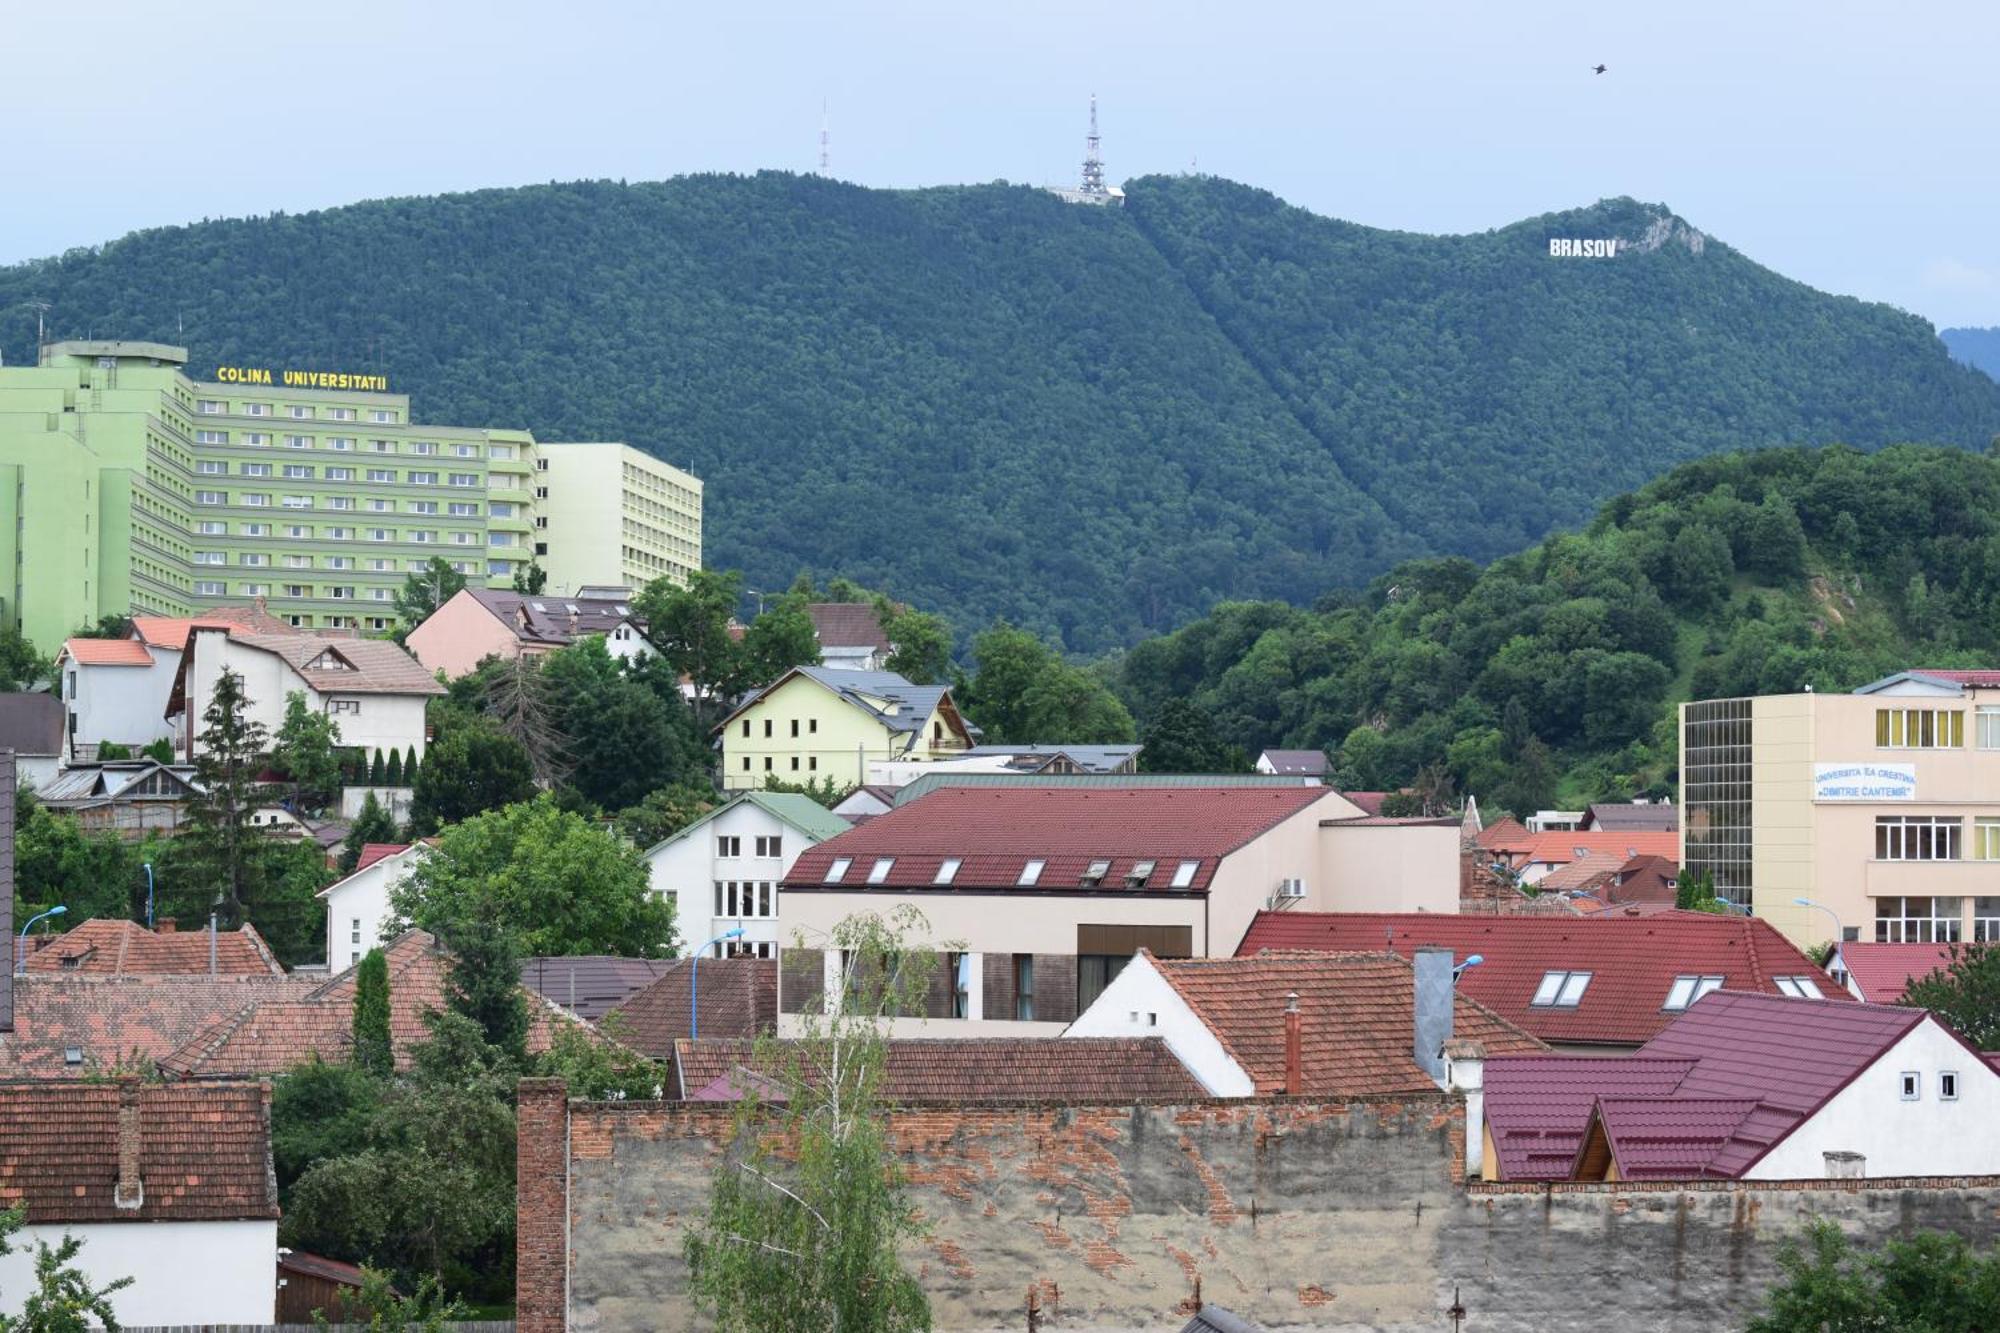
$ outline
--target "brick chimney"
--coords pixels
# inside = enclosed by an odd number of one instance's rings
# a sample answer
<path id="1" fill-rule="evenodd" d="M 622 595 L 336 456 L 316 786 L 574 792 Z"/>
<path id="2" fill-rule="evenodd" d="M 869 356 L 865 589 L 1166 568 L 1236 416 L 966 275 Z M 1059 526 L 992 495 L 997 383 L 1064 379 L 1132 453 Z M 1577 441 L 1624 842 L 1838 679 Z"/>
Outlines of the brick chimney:
<path id="1" fill-rule="evenodd" d="M 141 1139 L 143 1124 L 139 1102 L 140 1084 L 136 1077 L 120 1081 L 120 1102 L 118 1118 L 118 1175 L 114 1193 L 114 1205 L 120 1211 L 135 1211 L 143 1206 L 144 1191 L 141 1173 Z"/>
<path id="2" fill-rule="evenodd" d="M 1413 956 L 1414 986 L 1413 1054 L 1416 1063 L 1442 1088 L 1447 1082 L 1447 1070 L 1442 1048 L 1453 1037 L 1454 999 L 1454 955 L 1451 950 L 1440 948 L 1418 948 Z"/>
<path id="3" fill-rule="evenodd" d="M 162 917 L 157 920 L 155 929 L 157 934 L 174 934 L 177 930 L 177 920 L 172 917 Z"/>
<path id="4" fill-rule="evenodd" d="M 1298 995 L 1295 991 L 1288 994 L 1284 1012 L 1285 1034 L 1285 1094 L 1300 1095 L 1303 1091 L 1302 1060 L 1302 1018 Z"/>

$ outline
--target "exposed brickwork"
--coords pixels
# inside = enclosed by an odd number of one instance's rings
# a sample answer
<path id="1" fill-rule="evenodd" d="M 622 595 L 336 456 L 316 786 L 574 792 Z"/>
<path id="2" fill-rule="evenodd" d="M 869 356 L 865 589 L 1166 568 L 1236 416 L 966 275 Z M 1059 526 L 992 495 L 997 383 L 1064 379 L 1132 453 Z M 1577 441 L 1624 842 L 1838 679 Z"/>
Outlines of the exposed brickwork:
<path id="1" fill-rule="evenodd" d="M 788 947 L 782 950 L 780 962 L 779 1009 L 783 1014 L 800 1014 L 817 1011 L 824 991 L 824 951 Z"/>
<path id="2" fill-rule="evenodd" d="M 985 1018 L 1012 1020 L 1015 1016 L 1014 955 L 999 953 L 982 954 L 983 986 L 983 1013 Z"/>
<path id="3" fill-rule="evenodd" d="M 1037 954 L 1034 959 L 1035 1003 L 1035 1020 L 1041 1022 L 1070 1022 L 1077 1016 L 1077 965 L 1075 955 Z"/>
<path id="4" fill-rule="evenodd" d="M 517 1086 L 517 1333 L 562 1333 L 566 1330 L 569 1265 L 569 1122 L 565 1085 L 561 1079 L 521 1079 Z M 609 1122 L 586 1119 L 586 1132 L 594 1125 L 609 1147 Z"/>

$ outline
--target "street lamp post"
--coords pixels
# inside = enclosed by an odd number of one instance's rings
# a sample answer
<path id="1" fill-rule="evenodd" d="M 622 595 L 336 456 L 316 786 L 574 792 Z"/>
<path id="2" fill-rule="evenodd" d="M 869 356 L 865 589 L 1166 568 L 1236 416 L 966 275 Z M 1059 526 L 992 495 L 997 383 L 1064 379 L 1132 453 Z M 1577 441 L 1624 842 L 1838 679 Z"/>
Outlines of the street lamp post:
<path id="1" fill-rule="evenodd" d="M 25 975 L 27 954 L 26 947 L 26 940 L 28 933 L 36 923 L 46 918 L 65 914 L 67 910 L 66 905 L 57 905 L 33 917 L 22 927 L 17 951 L 15 972 Z"/>
<path id="2" fill-rule="evenodd" d="M 725 932 L 704 944 L 691 961 L 691 984 L 690 1005 L 691 1039 L 699 1039 L 698 987 L 699 962 L 710 947 L 725 940 L 741 937 L 746 933 L 741 926 Z"/>
<path id="3" fill-rule="evenodd" d="M 1843 949 L 1844 939 L 1844 928 L 1838 915 L 1829 907 L 1814 900 L 1804 897 L 1797 897 L 1792 900 L 1793 904 L 1814 909 L 1826 913 L 1834 923 L 1833 952 L 1830 960 L 1839 960 L 1841 973 L 1846 974 Z"/>

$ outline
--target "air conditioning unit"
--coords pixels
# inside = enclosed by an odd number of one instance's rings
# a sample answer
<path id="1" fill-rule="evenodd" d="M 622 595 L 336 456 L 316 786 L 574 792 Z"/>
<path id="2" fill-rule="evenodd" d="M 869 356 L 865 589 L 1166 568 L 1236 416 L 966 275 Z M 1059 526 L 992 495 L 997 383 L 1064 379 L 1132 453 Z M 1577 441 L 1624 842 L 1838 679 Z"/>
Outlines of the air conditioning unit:
<path id="1" fill-rule="evenodd" d="M 1302 878 L 1287 878 L 1280 881 L 1277 896 L 1281 899 L 1302 899 L 1305 895 L 1305 888 Z"/>

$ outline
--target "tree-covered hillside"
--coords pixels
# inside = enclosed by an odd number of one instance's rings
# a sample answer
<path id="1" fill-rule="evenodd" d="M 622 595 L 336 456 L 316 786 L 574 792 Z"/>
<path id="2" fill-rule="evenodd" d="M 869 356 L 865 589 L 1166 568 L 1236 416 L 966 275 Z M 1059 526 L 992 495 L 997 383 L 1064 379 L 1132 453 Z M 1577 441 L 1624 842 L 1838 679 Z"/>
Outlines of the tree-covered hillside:
<path id="1" fill-rule="evenodd" d="M 50 335 L 149 338 L 189 345 L 197 374 L 221 362 L 376 370 L 413 395 L 419 421 L 526 426 L 545 439 L 626 438 L 707 479 L 709 564 L 743 568 L 754 587 L 782 587 L 802 570 L 847 576 L 976 628 L 1001 616 L 1085 652 L 1131 642 L 1234 598 L 1304 600 L 1424 553 L 1501 554 L 1675 461 L 1722 449 L 1799 441 L 1984 443 L 2000 426 L 2000 387 L 1952 363 L 1921 321 L 1784 281 L 1712 241 L 1697 253 L 1664 211 L 1623 200 L 1474 237 L 1429 238 L 1334 223 L 1228 181 L 1141 179 L 1122 210 L 1071 207 L 1038 190 L 1006 185 L 888 192 L 777 173 L 628 185 L 597 182 L 368 203 L 309 214 L 161 229 L 0 272 L 0 347 L 13 365 L 32 355 L 33 300 L 48 301 Z M 1550 259 L 1545 236 L 1670 237 L 1610 260 Z"/>
<path id="2" fill-rule="evenodd" d="M 1940 337 L 1955 360 L 1978 369 L 1996 379 L 2000 379 L 2000 327 L 1980 328 L 1951 328 L 1940 330 Z"/>
<path id="3" fill-rule="evenodd" d="M 1310 611 L 1279 603 L 1236 603 L 1129 652 L 1118 667 L 1119 685 L 1144 734 L 1170 702 L 1191 700 L 1224 736 L 1254 754 L 1262 746 L 1325 747 L 1335 756 L 1339 782 L 1358 788 L 1453 789 L 1506 809 L 1673 791 L 1675 704 L 1684 699 L 1855 686 L 1902 668 L 2000 664 L 2000 457 L 1901 445 L 1884 451 L 1780 449 L 1700 459 L 1606 505 L 1586 531 L 1561 534 L 1482 570 L 1459 557 L 1411 561 L 1376 580 L 1363 594 L 1331 593 Z"/>

